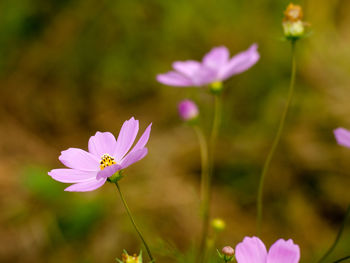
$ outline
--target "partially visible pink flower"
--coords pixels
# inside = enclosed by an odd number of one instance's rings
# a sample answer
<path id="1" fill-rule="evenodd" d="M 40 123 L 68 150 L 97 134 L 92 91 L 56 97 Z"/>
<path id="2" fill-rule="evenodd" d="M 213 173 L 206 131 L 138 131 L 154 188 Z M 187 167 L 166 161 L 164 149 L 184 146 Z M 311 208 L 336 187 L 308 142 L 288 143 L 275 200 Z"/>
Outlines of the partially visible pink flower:
<path id="1" fill-rule="evenodd" d="M 257 44 L 252 44 L 249 49 L 238 54 L 231 58 L 230 57 L 229 50 L 224 46 L 216 47 L 206 54 L 201 62 L 191 60 L 174 62 L 172 66 L 174 70 L 164 74 L 157 75 L 157 79 L 160 83 L 171 86 L 181 87 L 198 86 L 196 87 L 207 85 L 216 82 L 221 82 L 229 78 L 234 75 L 239 74 L 247 70 L 255 64 L 259 60 L 260 56 L 257 50 Z"/>
<path id="2" fill-rule="evenodd" d="M 346 147 L 350 148 L 350 131 L 347 130 L 343 128 L 338 128 L 334 130 L 334 134 L 338 144 Z"/>
<path id="3" fill-rule="evenodd" d="M 152 123 L 148 126 L 134 147 L 130 150 L 136 138 L 139 128 L 139 122 L 133 118 L 125 121 L 121 129 L 117 141 L 111 132 L 97 132 L 94 136 L 90 137 L 88 144 L 88 152 L 77 148 L 70 148 L 60 153 L 59 160 L 68 168 L 60 169 L 53 169 L 48 174 L 54 179 L 60 182 L 67 183 L 75 183 L 64 190 L 66 191 L 79 192 L 92 191 L 102 186 L 106 181 L 108 177 L 138 161 L 145 157 L 148 151 L 146 147 L 150 134 Z"/>
<path id="4" fill-rule="evenodd" d="M 298 263 L 300 259 L 300 250 L 298 245 L 294 244 L 292 240 L 290 239 L 286 241 L 282 239 L 277 240 L 270 248 L 268 252 L 263 242 L 259 238 L 255 237 L 245 237 L 243 241 L 236 246 L 235 250 L 237 263 Z"/>
<path id="5" fill-rule="evenodd" d="M 182 119 L 185 121 L 189 121 L 197 118 L 199 114 L 199 111 L 197 106 L 192 100 L 186 99 L 184 100 L 182 100 L 178 105 L 178 111 L 181 118 Z"/>

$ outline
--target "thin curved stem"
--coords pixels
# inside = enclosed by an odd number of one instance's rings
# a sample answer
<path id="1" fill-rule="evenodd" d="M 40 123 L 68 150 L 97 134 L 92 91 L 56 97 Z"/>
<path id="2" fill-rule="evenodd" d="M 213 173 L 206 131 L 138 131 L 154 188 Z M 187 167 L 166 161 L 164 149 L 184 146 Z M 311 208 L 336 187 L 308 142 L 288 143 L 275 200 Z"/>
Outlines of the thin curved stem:
<path id="1" fill-rule="evenodd" d="M 287 101 L 279 124 L 278 129 L 271 148 L 268 154 L 264 164 L 260 179 L 258 191 L 257 202 L 257 235 L 259 236 L 261 232 L 262 219 L 263 207 L 263 191 L 264 181 L 270 165 L 273 156 L 279 143 L 284 126 L 289 107 L 291 103 L 294 91 L 294 87 L 296 71 L 295 45 L 295 41 L 292 41 L 292 62 L 291 75 L 289 91 Z"/>
<path id="2" fill-rule="evenodd" d="M 210 211 L 211 189 L 211 184 L 214 167 L 214 159 L 215 147 L 221 121 L 221 115 L 222 107 L 221 98 L 220 94 L 215 94 L 214 101 L 215 106 L 214 107 L 214 116 L 213 123 L 209 145 L 209 157 L 208 176 L 205 178 L 206 182 L 203 182 L 203 189 L 202 212 L 202 216 L 203 220 L 202 225 L 202 230 L 199 251 L 198 262 L 204 262 L 207 254 L 207 247 L 206 245 L 208 236 L 209 228 Z"/>
<path id="3" fill-rule="evenodd" d="M 318 262 L 320 263 L 325 261 L 327 258 L 333 251 L 338 243 L 343 232 L 347 221 L 350 216 L 350 205 L 349 205 L 345 214 L 345 216 L 339 230 L 335 239 L 332 245 L 331 246 L 324 255 Z M 347 258 L 345 258 L 338 261 L 335 262 L 339 262 L 346 259 Z"/>
<path id="4" fill-rule="evenodd" d="M 149 257 L 151 261 L 151 262 L 155 262 L 154 258 L 153 258 L 150 250 L 149 247 L 146 242 L 141 233 L 141 232 L 136 224 L 134 219 L 128 206 L 124 197 L 122 193 L 119 185 L 118 182 L 115 182 L 115 184 L 117 188 L 124 206 L 126 210 L 130 220 L 135 230 L 139 236 L 145 247 Z"/>
<path id="5" fill-rule="evenodd" d="M 348 259 L 350 259 L 350 256 L 345 256 L 347 257 L 344 257 L 333 262 L 334 263 L 338 263 Z"/>

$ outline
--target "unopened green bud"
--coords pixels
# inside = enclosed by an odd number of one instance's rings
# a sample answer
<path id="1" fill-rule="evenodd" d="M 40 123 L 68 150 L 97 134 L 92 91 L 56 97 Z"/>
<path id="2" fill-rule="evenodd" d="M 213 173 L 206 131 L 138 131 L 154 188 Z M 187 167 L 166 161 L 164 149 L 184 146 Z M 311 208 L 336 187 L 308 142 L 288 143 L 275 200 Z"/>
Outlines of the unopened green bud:
<path id="1" fill-rule="evenodd" d="M 223 220 L 219 218 L 216 218 L 212 220 L 211 225 L 215 231 L 220 232 L 224 230 L 226 226 L 226 224 Z"/>

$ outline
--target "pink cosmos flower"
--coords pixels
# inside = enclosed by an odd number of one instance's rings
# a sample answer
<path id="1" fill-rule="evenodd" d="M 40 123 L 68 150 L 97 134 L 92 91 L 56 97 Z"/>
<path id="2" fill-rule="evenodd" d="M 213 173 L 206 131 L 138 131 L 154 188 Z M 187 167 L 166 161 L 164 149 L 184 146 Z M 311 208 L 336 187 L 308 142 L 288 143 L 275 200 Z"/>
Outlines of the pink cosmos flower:
<path id="1" fill-rule="evenodd" d="M 237 263 L 298 263 L 300 259 L 300 250 L 298 245 L 294 244 L 292 240 L 290 239 L 286 241 L 282 239 L 277 240 L 270 248 L 268 252 L 263 242 L 259 238 L 255 237 L 245 237 L 243 241 L 237 245 L 235 249 L 236 253 L 236 257 Z"/>
<path id="2" fill-rule="evenodd" d="M 75 183 L 64 190 L 66 191 L 79 192 L 92 191 L 102 186 L 106 181 L 108 177 L 138 161 L 145 157 L 148 151 L 145 147 L 149 139 L 152 123 L 148 126 L 134 147 L 130 150 L 136 138 L 139 128 L 139 121 L 132 118 L 124 122 L 121 129 L 117 140 L 110 132 L 97 132 L 94 136 L 90 137 L 88 144 L 88 152 L 77 148 L 70 148 L 60 153 L 59 160 L 68 168 L 60 169 L 53 169 L 48 174 L 54 179 L 60 182 L 67 183 Z"/>
<path id="3" fill-rule="evenodd" d="M 252 44 L 249 49 L 238 54 L 231 58 L 230 57 L 229 50 L 224 46 L 216 47 L 206 54 L 201 62 L 192 60 L 184 61 L 177 61 L 172 64 L 174 70 L 164 74 L 157 75 L 157 81 L 163 84 L 171 86 L 181 87 L 198 86 L 196 87 L 202 86 L 216 82 L 221 82 L 231 77 L 247 70 L 255 64 L 259 60 L 260 56 L 257 50 L 257 44 Z"/>
<path id="4" fill-rule="evenodd" d="M 350 148 L 350 131 L 347 130 L 343 128 L 338 128 L 334 130 L 334 134 L 338 144 L 346 147 Z"/>

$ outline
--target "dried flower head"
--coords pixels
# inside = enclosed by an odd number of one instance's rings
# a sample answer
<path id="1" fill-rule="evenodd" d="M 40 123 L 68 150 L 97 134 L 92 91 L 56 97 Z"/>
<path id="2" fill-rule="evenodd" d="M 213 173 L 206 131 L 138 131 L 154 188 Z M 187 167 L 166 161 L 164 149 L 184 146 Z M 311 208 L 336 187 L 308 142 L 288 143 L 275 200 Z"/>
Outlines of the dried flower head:
<path id="1" fill-rule="evenodd" d="M 284 13 L 285 14 L 284 21 L 288 21 L 293 22 L 299 21 L 303 19 L 303 11 L 301 6 L 290 3 Z"/>
<path id="2" fill-rule="evenodd" d="M 144 262 L 142 260 L 142 251 L 140 251 L 139 255 L 133 254 L 134 255 L 129 255 L 127 251 L 125 249 L 122 254 L 122 260 L 117 259 L 118 262 L 121 263 L 140 263 Z"/>
<path id="3" fill-rule="evenodd" d="M 290 40 L 296 40 L 304 36 L 305 32 L 305 28 L 306 22 L 302 21 L 303 17 L 303 11 L 301 6 L 290 3 L 284 13 L 285 16 L 282 23 L 285 37 Z"/>

